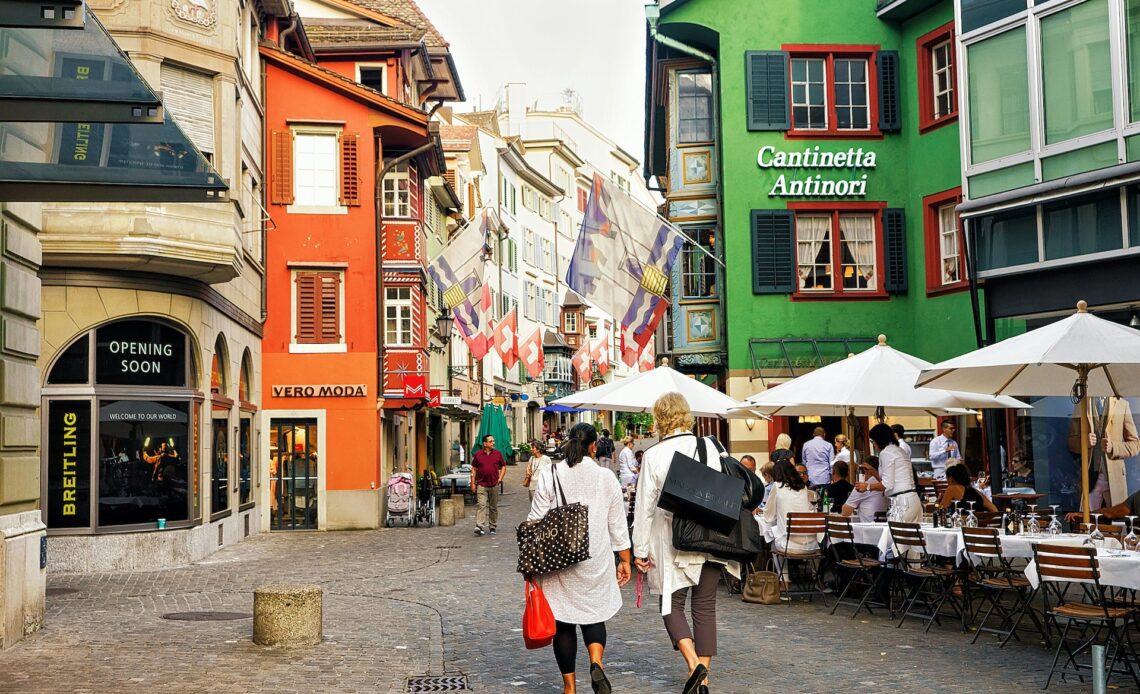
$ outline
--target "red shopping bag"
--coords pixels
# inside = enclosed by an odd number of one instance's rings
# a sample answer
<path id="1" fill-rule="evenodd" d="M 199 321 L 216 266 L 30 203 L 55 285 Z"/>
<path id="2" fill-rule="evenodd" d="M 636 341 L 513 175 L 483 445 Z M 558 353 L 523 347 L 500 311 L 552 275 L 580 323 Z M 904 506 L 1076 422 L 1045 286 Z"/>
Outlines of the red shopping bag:
<path id="1" fill-rule="evenodd" d="M 528 577 L 525 582 L 525 605 L 522 628 L 524 641 L 527 649 L 543 648 L 551 643 L 554 637 L 556 629 L 555 619 L 551 609 L 540 587 Z"/>

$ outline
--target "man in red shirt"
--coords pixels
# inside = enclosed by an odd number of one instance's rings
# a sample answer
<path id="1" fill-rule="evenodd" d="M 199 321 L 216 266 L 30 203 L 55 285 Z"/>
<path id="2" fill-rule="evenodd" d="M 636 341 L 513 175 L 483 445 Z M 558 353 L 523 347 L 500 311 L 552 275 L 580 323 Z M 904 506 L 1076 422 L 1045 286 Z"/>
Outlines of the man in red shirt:
<path id="1" fill-rule="evenodd" d="M 477 504 L 475 536 L 483 536 L 488 528 L 491 535 L 496 534 L 498 511 L 499 486 L 506 474 L 506 462 L 500 451 L 496 450 L 494 437 L 488 434 L 483 439 L 483 448 L 475 453 L 472 459 L 471 487 L 476 490 Z"/>

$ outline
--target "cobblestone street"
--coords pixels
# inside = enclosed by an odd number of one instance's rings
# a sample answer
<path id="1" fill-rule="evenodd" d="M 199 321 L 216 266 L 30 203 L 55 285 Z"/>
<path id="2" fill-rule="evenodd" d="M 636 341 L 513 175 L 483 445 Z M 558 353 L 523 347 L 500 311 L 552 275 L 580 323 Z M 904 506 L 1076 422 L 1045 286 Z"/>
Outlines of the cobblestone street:
<path id="1" fill-rule="evenodd" d="M 0 656 L 0 691 L 7 692 L 387 692 L 404 692 L 409 676 L 467 674 L 472 690 L 490 692 L 559 692 L 559 678 L 550 649 L 525 651 L 519 631 L 523 587 L 515 572 L 514 527 L 525 514 L 527 494 L 518 484 L 520 473 L 512 468 L 502 503 L 501 529 L 497 536 L 474 537 L 472 507 L 456 527 L 361 532 L 269 534 L 253 537 L 190 567 L 128 574 L 50 576 L 47 627 Z M 899 630 L 881 617 L 832 617 L 819 605 L 750 606 L 724 594 L 719 606 L 720 656 L 714 660 L 713 692 L 798 691 L 1015 691 L 1037 689 L 1049 657 L 1042 646 L 1012 643 L 1003 652 L 948 627 L 934 627 L 927 637 L 911 622 Z M 251 643 L 252 620 L 190 622 L 161 619 L 164 613 L 201 610 L 252 612 L 252 590 L 259 585 L 281 581 L 315 583 L 325 588 L 324 642 L 314 649 L 267 649 Z M 632 582 L 626 589 L 626 607 L 609 625 L 608 670 L 617 692 L 672 692 L 681 689 L 680 658 L 672 652 L 651 599 L 640 611 L 633 606 Z M 1088 688 L 1055 684 L 1051 691 L 1082 691 Z M 584 648 L 578 654 L 585 672 Z"/>

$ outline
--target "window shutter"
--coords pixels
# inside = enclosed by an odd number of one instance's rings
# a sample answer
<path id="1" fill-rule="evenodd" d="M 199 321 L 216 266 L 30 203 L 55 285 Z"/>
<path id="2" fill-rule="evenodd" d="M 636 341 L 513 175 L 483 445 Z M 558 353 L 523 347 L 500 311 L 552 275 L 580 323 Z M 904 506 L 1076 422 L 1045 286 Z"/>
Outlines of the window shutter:
<path id="1" fill-rule="evenodd" d="M 340 137 L 341 151 L 341 204 L 347 206 L 357 206 L 361 204 L 359 191 L 360 183 L 358 168 L 358 151 L 359 133 L 345 133 Z"/>
<path id="2" fill-rule="evenodd" d="M 163 105 L 170 110 L 176 122 L 198 149 L 204 152 L 214 152 L 214 91 L 213 80 L 211 76 L 162 63 L 160 70 Z"/>
<path id="3" fill-rule="evenodd" d="M 320 316 L 319 341 L 323 343 L 339 343 L 341 338 L 339 315 L 340 273 L 320 273 L 320 297 L 319 312 Z"/>
<path id="4" fill-rule="evenodd" d="M 882 132 L 897 132 L 901 130 L 900 69 L 898 51 L 880 51 L 877 55 L 877 68 L 879 127 Z"/>
<path id="5" fill-rule="evenodd" d="M 291 130 L 276 130 L 271 133 L 270 153 L 271 157 L 271 171 L 270 200 L 271 204 L 286 205 L 294 204 L 294 193 L 293 178 L 294 174 L 293 161 L 293 134 Z"/>
<path id="6" fill-rule="evenodd" d="M 448 184 L 452 189 L 452 190 L 457 192 L 456 170 L 449 170 L 445 172 L 444 177 Z"/>
<path id="7" fill-rule="evenodd" d="M 794 216 L 790 210 L 751 210 L 753 269 L 753 294 L 772 294 L 791 293 L 795 291 L 796 266 L 795 261 Z"/>
<path id="8" fill-rule="evenodd" d="M 905 214 L 903 208 L 887 208 L 884 212 L 884 233 L 885 255 L 884 287 L 887 292 L 894 294 L 906 294 L 908 290 L 908 277 L 906 239 Z"/>
<path id="9" fill-rule="evenodd" d="M 746 51 L 745 56 L 745 67 L 747 110 L 747 128 L 751 131 L 787 131 L 790 127 L 789 68 L 789 55 L 784 51 Z"/>
<path id="10" fill-rule="evenodd" d="M 318 330 L 318 317 L 317 308 L 318 276 L 314 273 L 298 273 L 296 277 L 297 295 L 297 307 L 295 343 L 311 343 L 316 341 Z"/>

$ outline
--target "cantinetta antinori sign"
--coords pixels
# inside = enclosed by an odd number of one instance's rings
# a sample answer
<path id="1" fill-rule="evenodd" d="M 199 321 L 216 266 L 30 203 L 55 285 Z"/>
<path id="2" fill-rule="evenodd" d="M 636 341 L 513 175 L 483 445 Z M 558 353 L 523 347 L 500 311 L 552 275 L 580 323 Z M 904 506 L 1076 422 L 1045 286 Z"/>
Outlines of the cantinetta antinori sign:
<path id="1" fill-rule="evenodd" d="M 780 173 L 768 193 L 769 197 L 865 197 L 868 175 L 865 171 L 876 167 L 876 153 L 859 148 L 850 148 L 844 151 L 822 151 L 818 145 L 799 151 L 786 152 L 769 145 L 760 148 L 757 158 L 758 167 L 762 169 L 790 169 L 790 173 Z"/>

